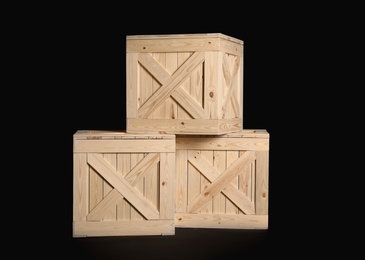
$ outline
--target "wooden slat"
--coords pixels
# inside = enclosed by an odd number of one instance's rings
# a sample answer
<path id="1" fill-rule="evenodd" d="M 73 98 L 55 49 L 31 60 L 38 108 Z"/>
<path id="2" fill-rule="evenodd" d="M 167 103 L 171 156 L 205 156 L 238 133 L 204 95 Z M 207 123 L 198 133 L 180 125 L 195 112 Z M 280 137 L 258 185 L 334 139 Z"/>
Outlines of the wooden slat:
<path id="1" fill-rule="evenodd" d="M 256 162 L 256 206 L 257 214 L 268 214 L 268 200 L 269 196 L 268 192 L 269 192 L 268 188 L 269 180 L 269 169 L 268 171 L 269 165 L 269 152 L 267 151 L 256 152 L 257 159 Z"/>
<path id="2" fill-rule="evenodd" d="M 171 76 L 160 64 L 150 55 L 145 53 L 140 53 L 138 56 L 138 61 L 154 78 L 162 85 L 166 83 Z"/>
<path id="3" fill-rule="evenodd" d="M 201 193 L 192 203 L 188 205 L 188 212 L 195 212 L 201 208 L 205 203 L 209 201 L 217 194 L 221 192 L 224 188 L 228 186 L 233 179 L 247 166 L 247 164 L 255 160 L 255 156 L 254 152 L 247 152 L 239 158 L 233 163 L 217 178 L 213 181 L 211 185 L 201 192 Z"/>
<path id="4" fill-rule="evenodd" d="M 193 118 L 203 118 L 204 114 L 204 110 L 185 90 L 181 88 L 177 88 L 171 95 Z"/>
<path id="5" fill-rule="evenodd" d="M 234 138 L 221 138 L 213 137 L 209 138 L 209 137 L 204 138 L 184 137 L 176 137 L 176 149 L 188 149 L 192 147 L 198 150 L 242 150 L 263 151 L 267 151 L 269 148 L 269 139 L 265 138 L 244 138 L 240 139 Z"/>
<path id="6" fill-rule="evenodd" d="M 85 153 L 73 154 L 74 167 L 73 170 L 73 221 L 85 221 L 88 210 L 88 194 L 89 190 L 88 185 L 88 169 L 86 161 L 87 161 L 87 156 Z"/>
<path id="7" fill-rule="evenodd" d="M 201 156 L 199 152 L 195 151 L 189 151 L 188 156 L 188 160 L 212 183 L 216 181 L 220 175 L 220 172 L 215 168 Z M 226 195 L 233 202 L 243 211 L 247 214 L 254 214 L 255 212 L 254 205 L 243 193 L 238 191 L 236 187 L 231 183 L 222 189 L 222 193 Z M 236 173 L 239 174 L 239 172 Z"/>
<path id="8" fill-rule="evenodd" d="M 239 116 L 239 107 L 240 109 L 237 99 L 238 98 L 232 94 L 236 93 L 235 89 L 237 88 L 237 81 L 239 66 L 239 59 L 236 57 L 233 64 L 232 73 L 230 70 L 232 69 L 228 68 L 228 69 L 229 76 L 226 76 L 227 87 L 225 89 L 223 97 L 222 114 L 222 118 L 226 118 L 237 117 Z M 227 107 L 230 101 L 232 101 L 232 105 L 235 113 L 235 115 L 226 115 L 227 111 Z M 223 64 L 227 63 L 226 66 L 228 67 L 228 62 L 225 54 L 223 57 Z M 225 75 L 225 73 L 222 74 Z"/>
<path id="9" fill-rule="evenodd" d="M 89 154 L 88 158 L 88 162 L 94 169 L 98 171 L 100 175 L 112 185 L 116 189 L 129 201 L 131 202 L 133 206 L 137 208 L 147 219 L 159 219 L 159 212 L 147 201 L 138 193 L 134 191 L 133 187 L 129 183 L 119 176 L 115 170 L 111 166 L 104 162 L 103 158 L 97 154 Z"/>
<path id="10" fill-rule="evenodd" d="M 217 175 L 225 171 L 226 169 L 226 151 L 221 151 L 215 150 L 213 154 L 213 164 L 212 164 L 217 171 Z M 226 212 L 226 198 L 224 194 L 220 193 L 213 197 L 213 213 L 218 214 L 225 214 Z"/>
<path id="11" fill-rule="evenodd" d="M 217 135 L 229 132 L 233 132 L 238 131 L 242 129 L 242 119 L 224 119 L 220 120 L 198 119 L 176 119 L 172 120 L 170 119 L 137 119 L 129 118 L 128 120 L 127 118 L 128 130 L 129 133 L 143 134 L 149 133 L 153 134 L 162 133 L 173 134 L 180 133 L 178 134 L 201 135 L 210 135 L 212 134 Z"/>
<path id="12" fill-rule="evenodd" d="M 103 193 L 104 185 L 104 181 L 102 177 L 91 167 L 87 167 L 89 168 L 89 177 L 88 175 L 89 181 L 89 202 L 88 200 L 89 206 L 89 210 L 93 209 L 100 201 L 102 201 L 104 195 Z"/>
<path id="13" fill-rule="evenodd" d="M 179 52 L 202 51 L 220 51 L 242 56 L 243 54 L 243 40 L 238 39 L 219 33 L 214 33 L 210 34 L 190 34 L 172 35 L 174 34 L 166 35 L 134 35 L 126 37 L 126 47 L 127 53 L 134 52 Z"/>
<path id="14" fill-rule="evenodd" d="M 143 214 L 140 213 L 138 209 L 134 203 L 130 202 L 131 206 L 131 220 L 143 220 L 144 218 Z M 131 166 L 132 170 L 144 157 L 144 154 L 142 153 L 132 153 L 131 156 Z M 143 198 L 144 196 L 144 179 L 142 176 L 142 181 L 135 184 L 137 185 L 133 186 L 134 190 L 135 193 L 141 195 Z"/>
<path id="15" fill-rule="evenodd" d="M 178 104 L 172 99 L 171 95 L 172 91 L 159 106 L 152 110 L 154 111 L 158 110 L 159 107 L 162 107 L 164 110 L 164 117 L 159 117 L 162 118 L 167 118 L 172 119 L 177 118 Z M 165 63 L 166 69 L 172 76 L 177 71 L 179 67 L 178 64 L 178 54 L 176 53 L 166 53 L 166 59 Z M 182 80 L 182 81 L 178 83 L 178 87 L 177 85 L 176 88 L 180 87 L 182 83 L 185 79 Z M 168 85 L 168 81 L 164 83 L 166 84 L 167 83 Z M 174 76 L 170 77 L 171 78 Z"/>
<path id="16" fill-rule="evenodd" d="M 244 61 L 242 57 L 240 57 L 240 74 L 239 72 L 240 79 L 239 79 L 237 84 L 239 84 L 237 96 L 239 97 L 239 108 L 240 106 L 239 113 L 239 118 L 245 118 L 243 117 L 244 113 L 244 107 L 246 107 L 242 104 L 244 104 Z"/>
<path id="17" fill-rule="evenodd" d="M 188 180 L 187 159 L 187 150 L 177 150 L 175 155 L 176 157 L 176 169 L 175 202 L 175 211 L 178 212 L 186 212 L 187 207 L 188 185 Z"/>
<path id="18" fill-rule="evenodd" d="M 140 140 L 136 140 L 132 139 L 133 140 L 74 140 L 74 152 L 76 153 L 80 152 L 99 153 L 120 153 L 124 152 L 131 153 L 136 153 L 140 152 L 144 153 L 155 152 L 175 152 L 175 143 L 171 140 L 166 140 L 162 139 L 157 141 L 153 139 Z"/>
<path id="19" fill-rule="evenodd" d="M 179 85 L 186 77 L 188 77 L 192 70 L 193 70 L 200 64 L 204 61 L 204 53 L 196 52 L 180 67 L 176 70 L 174 74 L 172 74 L 168 81 L 163 85 L 139 108 L 138 113 L 138 117 L 147 118 L 151 112 L 163 102 L 164 102 L 166 98 L 170 96 L 171 94 Z"/>
<path id="20" fill-rule="evenodd" d="M 103 217 L 104 220 L 115 221 L 117 217 L 116 216 L 116 204 L 112 205 L 109 205 L 111 206 L 104 208 Z M 106 154 L 102 154 L 102 158 L 115 170 L 116 170 L 116 154 L 114 153 L 108 153 Z M 103 190 L 102 188 L 103 195 L 103 199 L 113 190 L 113 186 L 111 186 L 104 178 L 103 181 Z"/>
<path id="21" fill-rule="evenodd" d="M 122 154 L 117 154 L 117 171 L 122 178 L 130 171 L 131 167 L 131 154 L 127 153 L 120 153 Z M 131 220 L 131 207 L 128 201 L 124 199 L 121 202 L 117 203 L 117 220 Z"/>
<path id="22" fill-rule="evenodd" d="M 194 228 L 213 228 L 236 229 L 268 229 L 268 215 L 236 215 L 214 214 L 195 214 L 175 213 L 175 227 Z"/>
<path id="23" fill-rule="evenodd" d="M 246 199 L 245 200 L 245 201 L 250 202 L 238 189 L 238 173 L 237 176 L 233 178 L 231 182 L 226 188 L 231 188 L 234 194 Z M 238 214 L 238 208 L 234 201 L 232 200 L 227 196 L 226 199 L 226 214 Z M 238 151 L 232 151 L 228 150 L 230 151 L 226 151 L 226 158 L 227 156 L 226 162 L 227 168 L 239 158 L 239 156 Z M 251 206 L 250 208 L 252 212 L 252 207 L 249 202 L 247 204 Z M 238 200 L 242 205 L 242 199 Z M 244 211 L 246 211 L 246 209 L 244 206 Z M 244 168 L 249 168 L 248 166 Z"/>
<path id="24" fill-rule="evenodd" d="M 212 165 L 214 164 L 213 155 L 213 151 L 199 151 L 199 155 L 209 164 Z M 209 186 L 211 182 L 204 174 L 200 174 L 200 179 L 201 189 L 199 190 L 203 190 L 205 189 Z M 199 213 L 201 213 L 205 214 L 210 213 L 210 215 L 213 211 L 213 201 L 216 198 L 213 198 L 213 200 L 209 202 L 203 207 Z"/>
<path id="25" fill-rule="evenodd" d="M 115 189 L 112 190 L 112 191 L 107 194 L 99 204 L 95 207 L 93 209 L 87 216 L 87 220 L 89 221 L 93 220 L 97 220 L 99 221 L 104 220 L 105 212 L 109 212 L 111 207 L 115 209 L 115 205 L 123 201 L 123 196 Z"/>
<path id="26" fill-rule="evenodd" d="M 217 52 L 205 52 L 204 73 L 205 73 L 204 78 L 204 102 L 205 106 L 204 113 L 205 111 L 204 118 L 207 119 L 221 119 L 221 109 L 222 105 L 220 96 L 219 86 L 218 82 L 221 82 L 221 77 L 222 79 L 221 73 L 218 72 L 219 65 L 222 64 L 222 59 L 221 55 Z"/>
<path id="27" fill-rule="evenodd" d="M 128 133 L 123 130 L 124 131 L 119 131 L 113 130 L 115 131 L 93 130 L 79 130 L 73 136 L 74 140 L 129 140 L 145 140 L 149 139 L 160 140 L 162 139 L 167 140 L 173 140 L 175 139 L 175 135 L 171 134 L 158 134 L 160 135 L 152 134 L 134 134 Z M 252 132 L 254 131 L 249 131 Z"/>
<path id="28" fill-rule="evenodd" d="M 169 153 L 161 153 L 160 157 L 160 219 L 173 219 L 175 210 L 175 199 L 174 195 L 175 183 L 175 154 Z"/>
<path id="29" fill-rule="evenodd" d="M 148 221 L 138 220 L 132 220 L 130 221 L 112 221 L 90 222 L 73 222 L 73 237 L 77 238 L 80 237 L 93 237 L 116 236 L 135 236 L 162 235 L 174 235 L 175 231 L 174 220 L 152 220 Z"/>
<path id="30" fill-rule="evenodd" d="M 135 186 L 148 171 L 151 167 L 155 166 L 159 161 L 159 153 L 150 153 L 144 157 L 125 177 L 125 180 L 129 182 L 132 186 Z"/>
<path id="31" fill-rule="evenodd" d="M 189 98 L 191 98 L 191 84 L 191 79 L 195 74 L 196 68 L 180 85 L 181 86 L 175 90 L 183 89 L 189 94 Z M 178 52 L 177 55 L 177 66 L 179 67 L 194 53 L 192 52 Z M 177 110 L 177 114 L 176 118 L 183 119 L 187 118 L 191 118 L 191 117 L 186 111 L 186 110 L 181 103 L 178 103 Z M 171 97 L 177 102 L 178 102 L 176 98 L 173 98 L 173 95 L 176 91 L 172 93 Z M 197 70 L 199 67 L 198 65 Z"/>
<path id="32" fill-rule="evenodd" d="M 137 110 L 138 109 L 137 104 L 137 94 L 138 78 L 137 74 L 138 68 L 138 54 L 132 53 L 127 53 L 126 56 L 126 89 L 127 113 L 127 117 L 137 118 Z"/>

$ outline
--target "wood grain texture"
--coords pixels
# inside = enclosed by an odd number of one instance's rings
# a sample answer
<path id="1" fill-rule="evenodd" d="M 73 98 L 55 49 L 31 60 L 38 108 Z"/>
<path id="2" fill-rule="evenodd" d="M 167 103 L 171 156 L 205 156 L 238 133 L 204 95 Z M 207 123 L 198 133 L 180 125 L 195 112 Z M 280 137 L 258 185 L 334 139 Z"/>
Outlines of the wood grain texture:
<path id="1" fill-rule="evenodd" d="M 73 228 L 74 232 L 73 236 L 77 238 L 88 237 L 94 237 L 117 236 L 139 236 L 162 235 L 175 235 L 175 229 L 174 220 L 153 220 L 149 221 L 137 220 L 132 220 L 130 221 L 114 221 L 92 222 L 73 222 Z"/>
<path id="2" fill-rule="evenodd" d="M 133 134 L 109 131 L 99 131 L 81 130 L 74 134 L 74 170 L 73 237 L 128 235 L 174 234 L 175 190 L 175 135 L 160 134 L 156 135 L 146 134 Z M 137 223 L 139 227 L 132 227 Z"/>
<path id="3" fill-rule="evenodd" d="M 243 128 L 243 74 L 243 41 L 221 34 L 202 34 L 200 35 L 155 35 L 127 36 L 127 57 L 126 61 L 127 71 L 127 77 L 138 77 L 134 79 L 127 79 L 127 92 L 133 92 L 127 95 L 127 109 L 132 111 L 127 113 L 127 133 L 154 133 L 163 132 L 175 134 L 193 133 L 208 134 L 221 134 L 233 132 Z M 181 121 L 188 119 L 198 121 L 179 128 Z M 155 121 L 157 119 L 168 121 Z"/>
<path id="4" fill-rule="evenodd" d="M 175 213 L 175 226 L 183 228 L 212 228 L 235 229 L 268 229 L 268 215 L 237 215 L 215 214 L 193 214 Z"/>
<path id="5" fill-rule="evenodd" d="M 176 135 L 176 151 L 178 164 L 176 186 L 178 199 L 174 200 L 178 209 L 175 214 L 175 221 L 176 227 L 255 229 L 268 229 L 268 212 L 269 134 L 265 129 L 245 129 L 232 133 L 220 135 Z M 187 202 L 183 199 L 187 197 Z"/>

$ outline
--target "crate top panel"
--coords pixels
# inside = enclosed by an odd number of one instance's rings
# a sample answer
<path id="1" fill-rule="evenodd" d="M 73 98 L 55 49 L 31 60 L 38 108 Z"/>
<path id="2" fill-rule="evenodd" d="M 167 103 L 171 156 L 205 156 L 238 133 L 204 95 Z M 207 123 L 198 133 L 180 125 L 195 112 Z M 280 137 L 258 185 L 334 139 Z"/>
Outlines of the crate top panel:
<path id="1" fill-rule="evenodd" d="M 219 135 L 178 135 L 178 137 L 201 138 L 269 138 L 269 133 L 264 129 L 245 129 L 241 130 L 230 133 Z"/>
<path id="2" fill-rule="evenodd" d="M 152 35 L 130 35 L 126 36 L 126 53 L 155 52 L 167 52 L 212 51 L 220 51 L 242 56 L 243 54 L 243 49 L 244 41 L 221 33 L 207 33 L 203 34 L 174 34 Z"/>
<path id="3" fill-rule="evenodd" d="M 178 135 L 176 141 L 176 150 L 219 150 L 228 151 L 226 150 L 235 151 L 249 150 L 258 151 L 269 151 L 269 133 L 265 130 L 245 130 L 247 129 L 227 134 L 221 135 L 210 136 L 198 135 L 194 136 L 190 135 Z"/>
<path id="4" fill-rule="evenodd" d="M 175 135 L 171 134 L 137 134 L 127 133 L 126 131 L 120 130 L 114 130 L 116 131 L 108 130 L 78 130 L 73 136 L 74 140 L 111 140 L 120 139 L 124 140 L 137 139 L 135 140 L 142 139 L 147 139 L 151 140 L 158 139 L 171 140 L 175 140 Z"/>

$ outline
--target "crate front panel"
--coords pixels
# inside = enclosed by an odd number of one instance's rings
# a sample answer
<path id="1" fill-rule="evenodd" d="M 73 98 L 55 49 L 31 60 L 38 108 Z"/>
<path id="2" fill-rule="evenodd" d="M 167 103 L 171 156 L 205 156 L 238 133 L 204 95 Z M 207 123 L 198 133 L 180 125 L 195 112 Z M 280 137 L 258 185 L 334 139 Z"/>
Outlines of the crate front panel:
<path id="1" fill-rule="evenodd" d="M 242 128 L 243 110 L 243 57 L 228 53 L 220 52 L 208 52 L 197 51 L 189 52 L 127 53 L 127 131 L 149 131 L 148 125 L 158 125 L 162 131 L 173 133 L 183 132 L 189 125 L 182 126 L 178 123 L 179 128 L 169 125 L 166 120 L 176 120 L 180 122 L 194 120 L 209 125 L 211 133 L 231 132 Z M 217 129 L 222 127 L 220 123 L 227 124 L 226 119 L 229 123 L 234 122 L 232 129 Z M 190 129 L 184 132 L 195 130 L 199 133 L 199 124 L 192 124 Z M 141 130 L 137 120 L 143 120 L 145 127 Z"/>
<path id="2" fill-rule="evenodd" d="M 268 225 L 268 139 L 264 138 L 210 137 L 177 137 L 176 166 L 175 222 L 177 227 L 237 228 L 254 228 L 265 229 Z"/>
<path id="3" fill-rule="evenodd" d="M 174 234 L 174 184 L 175 152 L 136 152 L 74 152 L 74 218 L 73 237 L 100 236 L 143 235 L 165 235 Z M 122 142 L 116 140 L 114 142 Z"/>

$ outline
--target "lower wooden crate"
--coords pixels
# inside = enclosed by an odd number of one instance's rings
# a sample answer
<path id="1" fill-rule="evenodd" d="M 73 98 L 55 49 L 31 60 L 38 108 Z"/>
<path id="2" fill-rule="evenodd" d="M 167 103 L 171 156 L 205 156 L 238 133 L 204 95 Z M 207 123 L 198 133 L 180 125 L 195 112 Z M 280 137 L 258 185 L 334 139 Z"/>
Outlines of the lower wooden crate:
<path id="1" fill-rule="evenodd" d="M 268 198 L 269 156 L 269 133 L 265 130 L 253 130 L 247 129 L 228 134 L 215 136 L 199 136 L 177 135 L 176 140 L 175 213 L 175 227 L 211 228 L 254 229 L 268 229 Z"/>
<path id="2" fill-rule="evenodd" d="M 79 130 L 73 136 L 74 169 L 73 184 L 73 237 L 114 236 L 161 235 L 175 235 L 174 213 L 175 143 L 175 135 L 161 134 L 155 135 L 130 134 L 120 131 L 101 131 Z"/>

